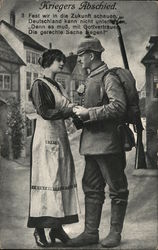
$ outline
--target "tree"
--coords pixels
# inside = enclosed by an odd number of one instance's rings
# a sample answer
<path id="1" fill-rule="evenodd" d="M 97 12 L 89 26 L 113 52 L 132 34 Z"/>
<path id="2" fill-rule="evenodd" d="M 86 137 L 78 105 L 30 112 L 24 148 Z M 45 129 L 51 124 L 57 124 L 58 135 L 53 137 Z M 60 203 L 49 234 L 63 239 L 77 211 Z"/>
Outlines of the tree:
<path id="1" fill-rule="evenodd" d="M 23 147 L 23 132 L 24 124 L 23 113 L 20 108 L 20 102 L 16 100 L 14 99 L 16 98 L 13 98 L 9 100 L 8 105 L 9 109 L 8 110 L 8 132 L 11 138 L 11 145 L 13 154 L 13 158 L 16 159 L 20 157 L 21 151 Z"/>

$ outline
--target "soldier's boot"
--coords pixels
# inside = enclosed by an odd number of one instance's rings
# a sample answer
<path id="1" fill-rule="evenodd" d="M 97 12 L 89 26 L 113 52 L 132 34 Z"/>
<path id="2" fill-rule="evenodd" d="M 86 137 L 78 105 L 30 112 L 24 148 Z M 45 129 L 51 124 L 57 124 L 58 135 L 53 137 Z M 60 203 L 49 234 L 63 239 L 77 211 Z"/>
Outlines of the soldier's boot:
<path id="1" fill-rule="evenodd" d="M 126 211 L 127 203 L 123 202 L 125 203 L 116 204 L 118 203 L 112 201 L 111 208 L 111 220 L 110 231 L 106 238 L 102 240 L 101 245 L 106 248 L 110 248 L 115 247 L 119 245 L 121 241 L 121 234 Z"/>
<path id="2" fill-rule="evenodd" d="M 85 227 L 84 232 L 75 238 L 69 240 L 66 244 L 67 246 L 74 247 L 87 246 L 85 245 L 97 244 L 99 240 L 99 230 L 98 230 L 100 222 L 102 208 L 102 204 L 86 203 L 85 206 Z"/>

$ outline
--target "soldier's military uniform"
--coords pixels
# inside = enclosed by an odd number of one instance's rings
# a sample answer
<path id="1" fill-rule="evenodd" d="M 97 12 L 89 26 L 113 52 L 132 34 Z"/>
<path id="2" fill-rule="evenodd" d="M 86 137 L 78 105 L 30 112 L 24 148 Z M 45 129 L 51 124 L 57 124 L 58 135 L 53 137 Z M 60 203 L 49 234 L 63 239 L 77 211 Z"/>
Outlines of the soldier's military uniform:
<path id="1" fill-rule="evenodd" d="M 116 246 L 120 243 L 123 224 L 127 203 L 128 196 L 127 181 L 124 170 L 126 164 L 125 159 L 125 153 L 123 149 L 121 135 L 119 129 L 119 127 L 123 120 L 126 113 L 126 99 L 120 82 L 116 75 L 109 73 L 105 76 L 105 74 L 108 69 L 107 65 L 104 62 L 100 61 L 100 65 L 90 73 L 87 79 L 86 88 L 84 98 L 84 107 L 88 109 L 88 116 L 86 120 L 84 120 L 80 143 L 80 153 L 85 156 L 85 160 L 86 164 L 82 183 L 85 196 L 85 229 L 83 233 L 68 242 L 68 246 L 79 246 L 93 244 L 98 242 L 99 238 L 98 230 L 100 222 L 102 207 L 105 197 L 104 189 L 107 183 L 109 187 L 110 198 L 112 199 L 111 206 L 111 222 L 110 233 L 102 243 L 102 247 L 111 247 Z M 104 50 L 100 42 L 97 38 L 90 37 L 84 39 L 80 44 L 78 48 L 78 54 L 85 53 L 85 51 L 96 51 L 101 52 Z"/>

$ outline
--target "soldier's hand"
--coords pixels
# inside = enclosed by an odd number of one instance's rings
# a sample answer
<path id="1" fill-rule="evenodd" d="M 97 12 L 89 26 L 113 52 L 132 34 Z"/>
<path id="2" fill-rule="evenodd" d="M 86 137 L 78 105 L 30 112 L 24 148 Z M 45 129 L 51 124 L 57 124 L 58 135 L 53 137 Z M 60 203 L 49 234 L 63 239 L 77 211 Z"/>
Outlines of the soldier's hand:
<path id="1" fill-rule="evenodd" d="M 73 112 L 83 121 L 89 120 L 89 114 L 88 109 L 81 106 L 77 106 L 73 108 Z"/>

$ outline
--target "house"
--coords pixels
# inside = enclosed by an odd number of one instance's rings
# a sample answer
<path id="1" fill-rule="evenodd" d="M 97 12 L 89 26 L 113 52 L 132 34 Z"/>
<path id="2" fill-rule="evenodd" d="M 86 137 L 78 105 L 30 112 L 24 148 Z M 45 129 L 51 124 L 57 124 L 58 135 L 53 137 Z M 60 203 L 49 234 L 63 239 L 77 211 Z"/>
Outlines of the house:
<path id="1" fill-rule="evenodd" d="M 0 34 L 0 96 L 4 99 L 8 99 L 11 97 L 13 97 L 17 99 L 20 99 L 20 68 L 26 64 L 24 62 L 17 54 L 8 43 L 6 39 Z"/>
<path id="2" fill-rule="evenodd" d="M 25 113 L 25 108 L 28 102 L 30 102 L 28 94 L 32 82 L 36 78 L 41 75 L 41 69 L 38 63 L 38 59 L 41 54 L 46 48 L 38 43 L 34 40 L 28 35 L 19 30 L 15 26 L 15 14 L 11 11 L 11 24 L 3 20 L 0 21 L 0 48 L 1 52 L 0 59 L 0 95 L 7 99 L 10 95 L 15 97 L 15 98 L 20 100 L 22 109 Z M 22 153 L 25 157 L 29 153 L 29 149 L 30 141 L 32 133 L 33 125 L 32 121 L 28 120 L 26 130 L 24 130 L 24 137 L 25 145 L 24 149 Z"/>
<path id="3" fill-rule="evenodd" d="M 56 76 L 56 80 L 61 83 L 66 90 L 72 102 L 81 105 L 82 103 L 82 97 L 79 96 L 77 92 L 77 90 L 80 84 L 85 83 L 86 73 L 82 68 L 80 63 L 78 63 L 77 59 L 77 55 L 76 55 L 71 52 L 70 51 L 69 56 L 66 57 L 66 62 L 62 71 L 62 72 L 57 74 Z"/>
<path id="4" fill-rule="evenodd" d="M 147 152 L 148 168 L 158 168 L 157 164 L 158 160 L 158 36 L 151 36 L 149 41 L 149 45 L 147 48 L 147 52 L 146 54 L 141 61 L 144 66 L 145 66 L 146 72 L 146 82 L 145 86 L 146 88 L 146 128 L 147 134 L 146 132 Z"/>
<path id="5" fill-rule="evenodd" d="M 20 68 L 24 65 L 25 65 L 24 61 L 20 58 L 8 43 L 4 37 L 0 34 L 0 145 L 1 151 L 0 149 L 0 154 L 5 157 L 10 157 L 9 142 L 9 136 L 7 133 L 8 128 L 7 124 L 7 120 L 8 108 L 7 102 L 12 98 L 16 99 L 18 102 L 20 99 Z"/>
<path id="6" fill-rule="evenodd" d="M 57 82 L 60 82 L 67 92 L 70 97 L 71 95 L 71 90 L 72 86 L 71 88 L 72 73 L 77 61 L 77 56 L 72 53 L 71 52 L 67 58 L 66 56 L 66 62 L 64 66 L 62 71 L 61 72 L 56 74 L 56 78 L 55 78 Z"/>

